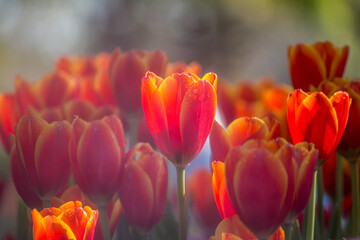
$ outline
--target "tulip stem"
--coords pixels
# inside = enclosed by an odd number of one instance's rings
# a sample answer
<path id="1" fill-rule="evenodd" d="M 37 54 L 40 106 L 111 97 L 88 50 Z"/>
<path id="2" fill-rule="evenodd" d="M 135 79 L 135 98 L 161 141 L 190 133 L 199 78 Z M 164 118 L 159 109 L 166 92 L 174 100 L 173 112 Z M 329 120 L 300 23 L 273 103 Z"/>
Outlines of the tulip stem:
<path id="1" fill-rule="evenodd" d="M 317 181 L 318 170 L 316 169 L 314 173 L 313 183 L 312 186 L 310 198 L 308 204 L 308 213 L 307 218 L 306 233 L 306 237 L 305 239 L 309 240 L 313 240 L 314 238 L 315 212 L 315 196 Z"/>
<path id="2" fill-rule="evenodd" d="M 285 224 L 284 223 L 283 227 L 285 234 L 285 239 L 287 240 L 291 240 L 292 238 L 293 224 L 289 223 Z"/>
<path id="3" fill-rule="evenodd" d="M 185 198 L 185 167 L 179 167 L 181 166 L 177 167 L 176 166 L 177 174 L 177 184 L 178 200 L 178 204 L 179 232 L 179 240 L 185 240 L 187 239 L 186 226 L 186 217 Z"/>
<path id="4" fill-rule="evenodd" d="M 352 198 L 352 206 L 351 225 L 351 235 L 352 237 L 356 237 L 360 236 L 359 215 L 359 180 L 358 163 L 358 159 L 349 161 L 350 165 L 351 178 Z"/>
<path id="5" fill-rule="evenodd" d="M 318 218 L 319 231 L 320 239 L 324 239 L 324 218 L 323 199 L 323 194 L 324 196 L 323 189 L 323 177 L 322 166 L 320 166 L 318 170 L 317 185 L 317 220 Z"/>
<path id="6" fill-rule="evenodd" d="M 111 236 L 108 222 L 107 213 L 106 205 L 102 206 L 98 206 L 100 222 L 102 232 L 103 236 L 103 240 L 111 240 Z"/>

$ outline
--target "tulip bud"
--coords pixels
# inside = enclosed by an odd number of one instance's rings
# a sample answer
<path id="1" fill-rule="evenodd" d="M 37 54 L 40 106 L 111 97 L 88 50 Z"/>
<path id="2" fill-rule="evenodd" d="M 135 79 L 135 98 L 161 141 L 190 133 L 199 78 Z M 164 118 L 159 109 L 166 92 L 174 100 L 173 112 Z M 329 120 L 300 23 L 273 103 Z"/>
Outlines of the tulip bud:
<path id="1" fill-rule="evenodd" d="M 75 180 L 84 194 L 97 205 L 105 206 L 112 197 L 115 192 L 121 175 L 125 145 L 124 133 L 121 121 L 114 115 L 90 122 L 86 122 L 82 119 L 78 118 L 73 121 L 73 125 L 74 133 L 70 143 L 70 154 L 73 165 Z"/>
<path id="2" fill-rule="evenodd" d="M 144 233 L 148 232 L 159 222 L 163 215 L 165 208 L 168 177 L 167 163 L 165 158 L 153 150 L 149 144 L 141 143 L 137 143 L 126 155 L 126 163 L 119 190 L 119 196 L 125 212 L 127 219 L 130 224 Z"/>

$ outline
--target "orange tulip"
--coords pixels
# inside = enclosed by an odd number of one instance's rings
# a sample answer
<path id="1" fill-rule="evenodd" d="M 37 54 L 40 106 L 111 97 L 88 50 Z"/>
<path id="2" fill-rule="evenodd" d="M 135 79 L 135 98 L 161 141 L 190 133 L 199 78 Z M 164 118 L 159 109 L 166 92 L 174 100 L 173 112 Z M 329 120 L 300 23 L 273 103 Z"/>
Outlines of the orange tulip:
<path id="1" fill-rule="evenodd" d="M 237 214 L 229 218 L 226 218 L 221 222 L 218 225 L 215 232 L 215 236 L 209 239 L 212 240 L 256 240 L 257 238 L 244 224 L 239 218 Z M 283 240 L 285 239 L 285 235 L 283 230 L 280 226 L 269 239 L 270 240 Z"/>
<path id="2" fill-rule="evenodd" d="M 157 76 L 154 73 L 148 72 L 142 81 L 142 100 L 144 113 L 151 133 L 160 151 L 176 166 L 180 166 L 185 167 L 197 156 L 203 146 L 210 131 L 214 120 L 216 108 L 216 90 L 217 76 L 213 73 L 206 74 L 202 79 L 191 73 L 174 74 L 164 79 Z"/>
<path id="3" fill-rule="evenodd" d="M 242 117 L 235 120 L 224 130 L 221 126 L 216 120 L 214 123 L 212 129 L 210 133 L 210 145 L 212 153 L 212 160 L 224 162 L 225 158 L 231 147 L 239 146 L 249 139 L 268 139 L 275 138 L 279 136 L 279 124 L 277 121 L 267 118 L 261 119 L 254 117 L 251 118 L 247 117 Z"/>
<path id="4" fill-rule="evenodd" d="M 123 160 L 125 145 L 126 145 L 121 121 L 116 116 L 112 115 L 90 122 L 86 122 L 82 119 L 78 118 L 73 121 L 73 129 L 74 133 L 70 143 L 69 150 L 72 163 L 75 180 L 81 189 L 86 195 L 91 200 L 98 206 L 105 206 L 115 193 L 120 179 L 123 166 Z"/>
<path id="5" fill-rule="evenodd" d="M 292 206 L 295 197 L 296 177 L 296 163 L 294 159 L 293 146 L 280 138 L 275 140 L 249 140 L 242 145 L 231 149 L 226 158 L 225 165 L 225 173 L 227 188 L 231 201 L 239 217 L 251 232 L 261 239 L 269 238 L 281 224 L 283 224 Z"/>
<path id="6" fill-rule="evenodd" d="M 216 206 L 213 195 L 212 186 L 212 177 L 210 172 L 207 167 L 205 168 L 199 168 L 191 172 L 191 174 L 188 179 L 186 189 L 188 189 L 188 193 L 190 198 L 192 210 L 195 214 L 195 217 L 200 220 L 201 225 L 208 235 L 213 233 L 218 223 L 220 222 L 221 218 Z"/>
<path id="7" fill-rule="evenodd" d="M 58 208 L 46 208 L 39 212 L 36 209 L 32 210 L 33 230 L 33 239 L 36 240 L 58 239 L 73 240 L 92 240 L 93 238 L 94 232 L 98 217 L 98 211 L 86 206 L 82 209 L 82 203 L 78 201 L 74 202 L 68 202 Z"/>
<path id="8" fill-rule="evenodd" d="M 141 113 L 141 80 L 147 71 L 151 71 L 160 76 L 163 77 L 167 63 L 167 55 L 161 51 L 145 52 L 146 51 L 133 50 L 125 53 L 121 53 L 120 49 L 116 49 L 111 56 L 110 69 L 110 80 L 114 96 L 121 111 L 125 112 L 129 114 L 138 115 Z"/>
<path id="9" fill-rule="evenodd" d="M 230 198 L 226 187 L 225 176 L 225 165 L 223 162 L 219 161 L 214 161 L 213 163 L 212 161 L 213 175 L 212 180 L 213 192 L 217 207 L 223 219 L 231 217 L 236 214 L 235 210 L 230 200 Z"/>
<path id="10" fill-rule="evenodd" d="M 341 153 L 349 159 L 354 159 L 360 156 L 360 144 L 358 140 L 358 137 L 360 133 L 360 126 L 359 122 L 360 116 L 360 81 L 357 79 L 347 79 L 337 78 L 332 81 L 323 81 L 319 86 L 317 90 L 324 92 L 328 96 L 330 96 L 337 91 L 346 91 L 349 95 L 352 100 L 351 105 L 349 111 L 349 115 L 347 124 L 343 135 L 339 144 L 338 149 Z"/>
<path id="11" fill-rule="evenodd" d="M 332 95 L 330 99 L 327 96 L 321 92 L 315 92 L 308 94 L 298 89 L 288 96 L 288 122 L 289 128 L 292 138 L 294 144 L 305 141 L 314 143 L 316 148 L 319 150 L 319 159 L 326 160 L 335 150 L 343 134 L 348 118 L 349 109 L 351 102 L 351 100 L 346 92 L 339 91 Z"/>
<path id="12" fill-rule="evenodd" d="M 57 208 L 69 201 L 79 201 L 83 204 L 90 207 L 92 209 L 97 210 L 97 208 L 81 191 L 79 187 L 76 185 L 71 187 L 64 191 L 60 198 L 52 198 L 51 206 Z M 123 213 L 123 208 L 118 198 L 115 202 L 115 197 L 112 198 L 108 204 L 106 209 L 109 225 L 111 236 L 113 236 L 115 232 L 118 222 Z M 99 240 L 103 239 L 103 236 L 100 224 L 97 224 L 95 228 L 94 239 Z"/>
<path id="13" fill-rule="evenodd" d="M 150 231 L 161 219 L 165 210 L 168 179 L 167 161 L 163 156 L 153 150 L 149 144 L 141 143 L 137 143 L 126 155 L 126 162 L 124 171 L 119 188 L 119 196 L 125 212 L 128 223 L 146 233 Z"/>
<path id="14" fill-rule="evenodd" d="M 348 57 L 349 49 L 347 45 L 340 49 L 336 47 L 329 41 L 317 42 L 310 46 L 305 44 L 299 44 L 295 46 L 290 46 L 288 51 L 289 65 L 291 80 L 295 89 L 301 88 L 304 91 L 309 91 L 311 86 L 317 87 L 322 80 L 331 80 L 336 77 L 342 77 L 345 69 L 346 62 Z"/>
<path id="15" fill-rule="evenodd" d="M 18 157 L 11 158 L 12 161 L 21 161 L 12 166 L 22 166 L 27 180 L 36 193 L 44 200 L 49 200 L 60 192 L 67 185 L 71 172 L 71 164 L 68 149 L 69 142 L 72 135 L 72 129 L 70 124 L 65 121 L 60 121 L 49 124 L 44 120 L 34 116 L 29 116 L 25 115 L 20 119 L 15 131 L 16 132 L 15 139 Z M 16 176 L 20 175 L 16 173 L 13 177 L 14 182 L 18 181 Z M 22 171 L 17 168 L 13 171 Z"/>

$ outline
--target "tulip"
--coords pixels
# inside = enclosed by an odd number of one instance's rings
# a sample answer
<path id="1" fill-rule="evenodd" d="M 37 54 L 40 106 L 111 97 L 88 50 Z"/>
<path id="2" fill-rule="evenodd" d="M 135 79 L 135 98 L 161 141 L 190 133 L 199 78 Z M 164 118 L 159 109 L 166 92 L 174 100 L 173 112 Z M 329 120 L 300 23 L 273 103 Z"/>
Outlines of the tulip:
<path id="1" fill-rule="evenodd" d="M 56 239 L 77 240 L 92 240 L 93 238 L 95 228 L 98 217 L 98 212 L 85 205 L 82 209 L 82 203 L 78 201 L 74 202 L 68 202 L 58 208 L 46 208 L 39 212 L 36 209 L 32 210 L 33 230 L 33 239 L 36 240 Z"/>
<path id="2" fill-rule="evenodd" d="M 64 189 L 68 182 L 71 172 L 71 164 L 68 152 L 68 146 L 72 133 L 70 124 L 65 121 L 60 121 L 49 124 L 44 120 L 34 116 L 25 115 L 20 119 L 15 131 L 15 140 L 18 157 L 14 157 L 13 160 L 19 159 L 21 166 L 23 167 L 25 176 L 32 188 L 40 197 L 44 201 L 49 201 L 62 190 Z M 14 182 L 18 181 L 17 174 L 13 176 Z"/>
<path id="3" fill-rule="evenodd" d="M 222 218 L 229 218 L 235 215 L 237 213 L 236 212 L 230 200 L 230 198 L 226 187 L 225 176 L 225 165 L 223 162 L 219 161 L 216 161 L 212 162 L 213 173 L 212 184 L 213 188 L 213 192 L 217 207 L 220 213 Z"/>
<path id="4" fill-rule="evenodd" d="M 11 148 L 10 147 L 9 136 L 11 133 L 14 134 L 14 127 L 20 116 L 20 114 L 14 94 L 9 93 L 7 94 L 0 94 L 0 135 L 2 144 L 4 149 L 9 153 Z"/>
<path id="5" fill-rule="evenodd" d="M 343 134 L 348 118 L 349 109 L 351 102 L 349 95 L 345 92 L 340 91 L 333 94 L 330 99 L 321 92 L 315 92 L 308 94 L 298 89 L 288 96 L 288 110 L 287 112 L 289 128 L 292 138 L 294 144 L 305 141 L 314 143 L 316 148 L 319 150 L 319 158 L 323 161 L 327 159 L 335 150 Z"/>
<path id="6" fill-rule="evenodd" d="M 216 105 L 216 92 L 217 76 L 213 73 L 208 73 L 201 79 L 194 74 L 190 73 L 174 74 L 164 79 L 157 76 L 153 72 L 148 72 L 142 81 L 142 101 L 144 113 L 146 119 L 151 133 L 158 148 L 177 168 L 177 172 L 179 215 L 179 237 L 181 240 L 186 239 L 185 202 L 185 168 L 198 154 L 202 148 L 211 129 L 215 117 Z"/>
<path id="7" fill-rule="evenodd" d="M 210 172 L 208 168 L 199 168 L 193 171 L 192 171 L 188 179 L 187 186 L 188 190 L 188 194 L 190 198 L 192 212 L 194 212 L 196 218 L 200 221 L 201 225 L 207 234 L 213 233 L 218 223 L 220 222 L 221 218 L 217 209 L 216 204 L 214 200 L 214 196 L 212 188 L 212 177 Z"/>
<path id="8" fill-rule="evenodd" d="M 228 218 L 226 218 L 221 222 L 218 225 L 215 232 L 215 236 L 211 237 L 210 240 L 256 240 L 257 238 L 244 224 L 239 218 L 237 214 L 233 216 Z M 269 239 L 270 240 L 283 240 L 285 239 L 285 235 L 283 230 L 280 226 Z"/>
<path id="9" fill-rule="evenodd" d="M 296 166 L 293 153 L 293 146 L 280 138 L 275 140 L 249 140 L 241 146 L 233 147 L 228 154 L 225 161 L 225 173 L 227 188 L 231 201 L 238 215 L 243 222 L 259 239 L 268 239 L 284 221 L 292 206 L 295 194 Z"/>
<path id="10" fill-rule="evenodd" d="M 215 161 L 219 161 L 224 162 L 227 154 L 231 148 L 237 146 L 241 145 L 245 142 L 250 139 L 268 139 L 275 138 L 279 136 L 279 123 L 272 119 L 267 118 L 261 119 L 254 117 L 251 118 L 247 117 L 242 117 L 235 120 L 224 130 L 221 126 L 216 120 L 214 123 L 212 129 L 210 133 L 210 145 L 212 153 L 212 157 Z"/>
<path id="11" fill-rule="evenodd" d="M 96 206 L 82 193 L 79 187 L 76 185 L 69 188 L 62 194 L 60 198 L 53 198 L 51 205 L 53 207 L 59 207 L 67 202 L 72 201 L 79 201 L 83 204 L 90 207 L 92 209 L 97 210 Z M 110 229 L 111 237 L 114 235 L 118 222 L 123 213 L 123 209 L 119 199 L 115 201 L 113 196 L 113 198 L 108 204 L 106 210 Z M 102 235 L 102 231 L 100 226 L 98 223 L 95 228 L 94 239 L 100 240 L 103 239 Z"/>
<path id="12" fill-rule="evenodd" d="M 130 224 L 144 234 L 148 234 L 154 226 L 158 224 L 162 217 L 166 206 L 166 197 L 168 181 L 168 172 L 166 159 L 158 153 L 153 150 L 149 144 L 143 143 L 137 143 L 126 155 L 126 162 L 124 171 L 119 188 L 119 196 L 127 219 Z"/>
<path id="13" fill-rule="evenodd" d="M 90 122 L 86 122 L 80 118 L 74 119 L 73 124 L 74 133 L 70 143 L 69 151 L 73 167 L 75 180 L 81 189 L 91 201 L 98 205 L 105 206 L 116 191 L 118 183 L 120 179 L 123 163 L 124 150 L 126 145 L 121 121 L 116 116 L 112 115 Z"/>
<path id="14" fill-rule="evenodd" d="M 313 179 L 313 175 L 317 161 L 318 151 L 314 148 L 314 144 L 310 144 L 303 142 L 296 144 L 293 148 L 293 158 L 295 159 L 296 167 L 296 177 L 295 196 L 294 201 L 286 219 L 286 223 L 294 224 L 294 223 L 299 215 L 304 209 L 308 201 L 310 196 Z"/>
<path id="15" fill-rule="evenodd" d="M 110 64 L 110 81 L 115 99 L 121 111 L 131 115 L 140 115 L 141 111 L 141 93 L 140 89 L 141 85 L 141 80 L 147 71 L 151 71 L 160 76 L 164 75 L 165 70 L 167 63 L 167 55 L 160 51 L 147 52 L 135 50 L 124 53 L 121 53 L 119 48 L 112 53 Z"/>
<path id="16" fill-rule="evenodd" d="M 340 49 L 335 47 L 331 42 L 328 41 L 324 42 L 317 42 L 312 45 L 300 44 L 294 46 L 290 46 L 288 52 L 290 74 L 291 80 L 295 89 L 301 88 L 304 91 L 309 91 L 311 86 L 318 87 L 321 81 L 326 80 L 331 80 L 336 77 L 342 77 L 345 69 L 346 62 L 348 57 L 349 49 L 347 45 Z"/>

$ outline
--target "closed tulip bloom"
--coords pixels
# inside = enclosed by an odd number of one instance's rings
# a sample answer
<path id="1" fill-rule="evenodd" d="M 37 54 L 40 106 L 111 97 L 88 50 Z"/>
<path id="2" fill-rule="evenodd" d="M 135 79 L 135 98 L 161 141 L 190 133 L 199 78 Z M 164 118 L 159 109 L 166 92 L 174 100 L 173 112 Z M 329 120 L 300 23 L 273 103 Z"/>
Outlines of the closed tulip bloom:
<path id="1" fill-rule="evenodd" d="M 318 157 L 318 150 L 315 149 L 314 144 L 309 144 L 305 142 L 301 142 L 293 147 L 293 157 L 296 163 L 296 179 L 295 196 L 294 201 L 285 221 L 292 224 L 297 220 L 297 218 L 304 209 L 309 200 L 313 179 L 314 172 Z"/>
<path id="2" fill-rule="evenodd" d="M 249 140 L 241 146 L 235 147 L 231 149 L 226 158 L 225 165 L 225 173 L 227 188 L 231 201 L 239 217 L 251 232 L 261 239 L 266 239 L 270 237 L 280 225 L 284 223 L 285 219 L 291 208 L 295 196 L 296 164 L 294 159 L 292 145 L 281 138 L 274 140 Z"/>
<path id="3" fill-rule="evenodd" d="M 105 206 L 116 191 L 118 183 L 120 179 L 123 163 L 124 150 L 126 144 L 122 124 L 118 117 L 112 115 L 91 122 L 87 122 L 79 118 L 73 120 L 73 129 L 74 133 L 70 143 L 69 149 L 72 163 L 75 180 L 84 194 L 97 205 Z"/>
<path id="4" fill-rule="evenodd" d="M 66 203 L 58 208 L 46 208 L 39 212 L 36 209 L 32 210 L 33 230 L 33 239 L 36 240 L 58 239 L 71 240 L 93 240 L 94 232 L 98 217 L 98 211 L 86 206 L 82 209 L 82 203 L 78 201 L 74 202 L 71 201 Z"/>
<path id="5" fill-rule="evenodd" d="M 291 80 L 295 89 L 301 88 L 304 91 L 309 91 L 311 86 L 318 87 L 321 81 L 326 80 L 331 80 L 336 77 L 342 77 L 344 72 L 349 51 L 349 47 L 345 45 L 342 49 L 335 47 L 329 40 L 324 42 L 317 42 L 312 45 L 298 44 L 294 46 L 290 46 L 288 52 L 290 74 Z"/>
<path id="6" fill-rule="evenodd" d="M 166 197 L 168 181 L 168 177 L 167 162 L 165 158 L 153 150 L 149 144 L 141 143 L 137 143 L 126 155 L 126 165 L 122 177 L 119 190 L 119 196 L 125 212 L 129 224 L 138 229 L 143 233 L 147 233 L 162 219 L 166 204 Z"/>
<path id="7" fill-rule="evenodd" d="M 272 119 L 266 118 L 262 119 L 254 117 L 241 117 L 231 122 L 229 126 L 225 130 L 216 120 L 214 123 L 209 137 L 210 141 L 210 145 L 212 153 L 212 160 L 224 162 L 227 154 L 231 147 L 239 146 L 245 142 L 250 139 L 268 139 L 275 138 L 279 136 L 279 123 Z"/>
<path id="8" fill-rule="evenodd" d="M 329 98 L 323 92 L 315 92 L 308 94 L 298 89 L 289 95 L 288 100 L 288 110 L 287 112 L 289 128 L 291 135 L 294 144 L 305 141 L 310 142 L 315 144 L 315 148 L 319 150 L 319 159 L 326 160 L 335 150 L 343 134 L 348 119 L 349 109 L 351 102 L 349 95 L 345 92 L 340 91 L 335 93 Z"/>
<path id="9" fill-rule="evenodd" d="M 60 192 L 67 185 L 71 172 L 71 164 L 68 149 L 69 142 L 72 135 L 72 129 L 70 124 L 66 121 L 59 121 L 49 124 L 44 120 L 35 116 L 30 116 L 26 115 L 19 119 L 15 132 L 15 140 L 18 157 L 14 157 L 12 160 L 20 159 L 20 163 L 13 163 L 16 165 L 21 164 L 24 170 L 24 173 L 29 183 L 36 193 L 44 200 L 49 200 Z M 18 179 L 13 176 L 14 183 Z"/>
<path id="10" fill-rule="evenodd" d="M 213 73 L 206 74 L 202 79 L 191 73 L 174 74 L 164 79 L 157 76 L 153 72 L 148 72 L 142 81 L 142 98 L 144 114 L 146 118 L 150 131 L 159 150 L 176 166 L 180 166 L 185 167 L 196 157 L 202 148 L 211 129 L 214 120 L 216 108 L 216 92 L 217 76 Z"/>
<path id="11" fill-rule="evenodd" d="M 214 161 L 213 163 L 212 161 L 213 175 L 212 180 L 213 192 L 217 207 L 223 219 L 231 217 L 236 214 L 235 210 L 230 200 L 228 192 L 226 187 L 225 174 L 225 165 L 223 162 L 219 161 Z"/>
<path id="12" fill-rule="evenodd" d="M 147 51 L 134 50 L 123 53 L 118 49 L 116 49 L 111 56 L 110 67 L 110 79 L 114 96 L 119 107 L 123 112 L 134 115 L 139 115 L 141 112 L 141 80 L 148 70 L 162 77 L 164 76 L 165 71 L 167 64 L 167 55 L 161 51 L 145 52 Z"/>

